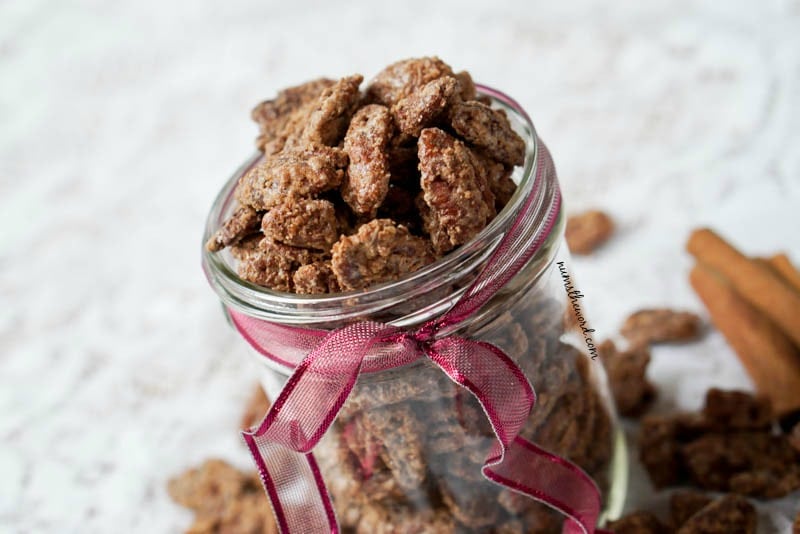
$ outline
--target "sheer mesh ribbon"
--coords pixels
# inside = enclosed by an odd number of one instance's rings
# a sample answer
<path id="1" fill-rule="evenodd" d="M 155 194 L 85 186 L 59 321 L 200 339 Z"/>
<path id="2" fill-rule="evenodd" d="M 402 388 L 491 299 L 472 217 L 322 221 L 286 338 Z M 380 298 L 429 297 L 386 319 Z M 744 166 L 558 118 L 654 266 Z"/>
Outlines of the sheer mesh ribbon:
<path id="1" fill-rule="evenodd" d="M 524 440 L 518 435 L 537 399 L 531 385 L 517 364 L 492 344 L 454 336 L 436 337 L 439 330 L 459 324 L 477 311 L 532 258 L 549 234 L 560 209 L 560 196 L 550 206 L 544 228 L 530 244 L 527 231 L 536 216 L 535 193 L 531 194 L 475 281 L 449 312 L 411 331 L 373 322 L 359 322 L 331 332 L 297 328 L 266 322 L 230 309 L 229 314 L 235 327 L 255 349 L 268 357 L 296 368 L 261 423 L 242 434 L 255 460 L 282 533 L 339 533 L 332 502 L 311 451 L 333 422 L 362 372 L 397 366 L 416 360 L 424 354 L 456 383 L 477 397 L 497 437 L 483 464 L 482 473 L 489 480 L 540 501 L 568 516 L 563 531 L 593 533 L 600 509 L 600 494 L 594 482 L 579 467 Z M 554 171 L 552 160 L 545 146 L 539 143 L 534 185 L 539 188 Z"/>

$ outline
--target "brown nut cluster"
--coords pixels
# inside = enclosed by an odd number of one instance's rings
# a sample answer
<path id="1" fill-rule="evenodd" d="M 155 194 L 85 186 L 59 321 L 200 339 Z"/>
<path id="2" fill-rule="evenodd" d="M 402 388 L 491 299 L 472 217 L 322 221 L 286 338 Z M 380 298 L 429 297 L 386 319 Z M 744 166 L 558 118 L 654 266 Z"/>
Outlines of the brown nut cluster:
<path id="1" fill-rule="evenodd" d="M 573 254 L 588 255 L 607 241 L 613 235 L 615 226 L 613 221 L 608 214 L 600 210 L 589 210 L 584 212 L 570 216 L 566 224 L 565 236 L 569 249 Z"/>
<path id="2" fill-rule="evenodd" d="M 652 308 L 639 310 L 630 315 L 625 321 L 620 331 L 632 344 L 650 344 L 674 342 L 683 342 L 695 340 L 700 336 L 702 325 L 700 317 L 692 312 L 678 311 L 666 308 Z"/>
<path id="3" fill-rule="evenodd" d="M 611 340 L 606 340 L 597 347 L 607 373 L 610 386 L 620 415 L 625 416 L 637 416 L 642 414 L 654 399 L 656 395 L 655 388 L 645 375 L 651 358 L 649 348 L 645 345 L 635 345 L 625 350 L 619 350 Z"/>
<path id="4" fill-rule="evenodd" d="M 235 193 L 238 206 L 205 245 L 212 253 L 230 246 L 241 279 L 278 291 L 311 294 L 356 290 L 395 280 L 422 267 L 472 239 L 496 216 L 517 189 L 511 177 L 513 167 L 524 163 L 525 142 L 513 129 L 505 113 L 477 100 L 475 86 L 468 72 L 457 73 L 437 57 L 403 60 L 387 67 L 361 92 L 362 75 L 354 75 L 337 80 L 319 79 L 281 91 L 276 98 L 262 102 L 251 112 L 261 131 L 256 143 L 265 156 L 239 179 Z"/>
<path id="5" fill-rule="evenodd" d="M 343 532 L 424 532 L 437 533 L 478 532 L 539 533 L 560 532 L 564 517 L 534 500 L 491 483 L 484 478 L 480 469 L 495 438 L 483 409 L 469 392 L 459 387 L 431 363 L 422 360 L 409 369 L 361 377 L 328 434 L 314 451 L 329 487 Z M 475 328 L 468 336 L 497 345 L 518 363 L 536 390 L 538 399 L 520 435 L 578 464 L 597 481 L 602 491 L 606 488 L 613 441 L 613 430 L 607 406 L 599 395 L 592 379 L 593 365 L 585 355 L 563 341 L 562 305 L 540 294 L 505 304 L 489 323 Z"/>
<path id="6" fill-rule="evenodd" d="M 201 466 L 191 469 L 169 481 L 167 488 L 170 495 L 174 501 L 194 511 L 196 519 L 186 532 L 192 534 L 274 534 L 278 532 L 272 512 L 260 482 L 255 473 L 243 473 L 221 460 L 213 459 L 204 462 Z"/>
<path id="7" fill-rule="evenodd" d="M 735 493 L 740 495 L 770 499 L 784 496 L 800 487 L 800 452 L 792 444 L 791 434 L 773 433 L 775 418 L 767 401 L 744 392 L 711 389 L 707 394 L 704 410 L 697 414 L 683 413 L 667 416 L 648 416 L 643 419 L 640 437 L 640 458 L 656 488 L 687 483 L 702 489 Z"/>
<path id="8" fill-rule="evenodd" d="M 664 523 L 653 513 L 646 511 L 637 511 L 608 524 L 607 528 L 617 534 L 726 534 L 731 533 L 756 534 L 757 518 L 755 507 L 744 498 L 736 495 L 729 495 L 715 499 L 693 491 L 682 491 L 672 495 L 670 501 L 670 522 Z"/>

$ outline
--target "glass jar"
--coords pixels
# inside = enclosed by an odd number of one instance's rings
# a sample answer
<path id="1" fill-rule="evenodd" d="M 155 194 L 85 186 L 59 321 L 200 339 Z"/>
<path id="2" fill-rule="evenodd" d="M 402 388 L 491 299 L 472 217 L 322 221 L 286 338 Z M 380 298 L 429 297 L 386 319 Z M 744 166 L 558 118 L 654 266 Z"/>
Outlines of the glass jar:
<path id="1" fill-rule="evenodd" d="M 489 88 L 479 88 L 495 107 L 504 109 L 516 131 L 527 141 L 525 166 L 514 170 L 517 192 L 495 219 L 474 239 L 438 261 L 402 279 L 360 291 L 327 295 L 299 295 L 277 292 L 245 282 L 236 275 L 235 262 L 228 252 L 203 253 L 204 271 L 228 311 L 292 328 L 298 327 L 324 333 L 358 321 L 369 320 L 411 329 L 444 313 L 457 302 L 485 264 L 527 198 L 536 203 L 535 216 L 525 221 L 524 234 L 527 246 L 539 246 L 532 258 L 479 310 L 455 326 L 436 333 L 440 337 L 451 335 L 495 344 L 517 363 L 535 390 L 537 399 L 519 435 L 539 446 L 580 466 L 597 483 L 603 498 L 603 519 L 617 517 L 624 500 L 627 470 L 624 447 L 602 365 L 590 356 L 591 340 L 576 319 L 574 301 L 569 293 L 568 252 L 563 238 L 564 214 L 554 173 L 536 172 L 537 150 L 542 150 L 530 120 L 515 101 Z M 396 367 L 367 364 L 335 421 L 314 450 L 343 532 L 560 532 L 562 517 L 542 504 L 486 480 L 480 471 L 487 452 L 496 438 L 479 402 L 465 389 L 457 385 L 422 354 L 417 360 Z M 295 366 L 309 350 L 308 342 L 255 353 L 263 368 L 261 381 L 269 398 L 276 399 Z M 239 177 L 260 160 L 256 155 L 236 172 L 221 191 L 209 213 L 204 243 L 235 208 L 233 192 Z"/>

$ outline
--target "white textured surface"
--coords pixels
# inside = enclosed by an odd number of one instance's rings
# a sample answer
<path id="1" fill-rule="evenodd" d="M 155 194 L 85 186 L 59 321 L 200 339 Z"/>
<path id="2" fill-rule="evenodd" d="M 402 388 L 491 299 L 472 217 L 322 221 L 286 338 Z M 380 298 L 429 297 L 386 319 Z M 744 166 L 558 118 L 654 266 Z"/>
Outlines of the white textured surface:
<path id="1" fill-rule="evenodd" d="M 240 409 L 255 380 L 245 349 L 226 325 L 199 268 L 200 231 L 213 196 L 230 172 L 251 152 L 255 129 L 248 117 L 250 106 L 279 88 L 318 75 L 372 74 L 384 64 L 403 57 L 435 53 L 484 82 L 504 89 L 525 105 L 555 156 L 569 208 L 607 206 L 621 225 L 619 236 L 598 256 L 573 262 L 600 338 L 612 335 L 627 312 L 645 304 L 701 308 L 685 280 L 690 261 L 681 249 L 691 226 L 710 223 L 754 255 L 784 250 L 800 261 L 800 1 L 527 2 L 399 2 L 383 7 L 365 1 L 335 8 L 332 3 L 204 2 L 73 2 L 6 0 L 0 7 L 0 532 L 176 532 L 188 525 L 189 514 L 168 501 L 165 478 L 213 454 L 249 466 L 235 431 Z M 697 407 L 707 386 L 747 386 L 746 377 L 722 339 L 716 333 L 697 345 L 655 351 L 651 373 L 662 391 L 660 407 Z M 645 489 L 635 498 L 649 500 Z"/>

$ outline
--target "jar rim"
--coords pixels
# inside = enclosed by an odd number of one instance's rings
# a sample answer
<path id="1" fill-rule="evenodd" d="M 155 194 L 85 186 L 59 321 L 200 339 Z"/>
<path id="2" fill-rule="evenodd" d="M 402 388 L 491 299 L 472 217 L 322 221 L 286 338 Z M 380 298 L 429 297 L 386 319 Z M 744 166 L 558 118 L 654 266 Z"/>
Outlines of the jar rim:
<path id="1" fill-rule="evenodd" d="M 490 98 L 493 105 L 505 111 L 514 129 L 522 136 L 526 146 L 524 165 L 514 169 L 513 176 L 519 180 L 518 187 L 507 204 L 488 225 L 468 242 L 436 261 L 397 280 L 375 285 L 366 289 L 319 295 L 304 295 L 276 291 L 244 281 L 235 271 L 232 258 L 227 250 L 212 253 L 202 246 L 202 265 L 207 278 L 224 305 L 253 317 L 283 324 L 304 324 L 338 322 L 367 317 L 419 295 L 431 292 L 445 284 L 451 283 L 481 264 L 491 254 L 527 197 L 534 194 L 533 200 L 540 210 L 545 197 L 542 173 L 537 173 L 534 165 L 538 160 L 539 141 L 532 122 L 521 105 L 504 93 L 483 85 L 476 85 L 479 94 Z M 234 203 L 234 190 L 241 176 L 260 161 L 264 155 L 256 153 L 234 172 L 217 196 L 208 214 L 202 244 L 206 243 L 229 213 Z M 463 289 L 426 308 L 425 313 L 429 316 L 443 313 L 461 296 Z M 418 322 L 421 318 L 411 314 L 387 323 L 400 326 Z"/>

